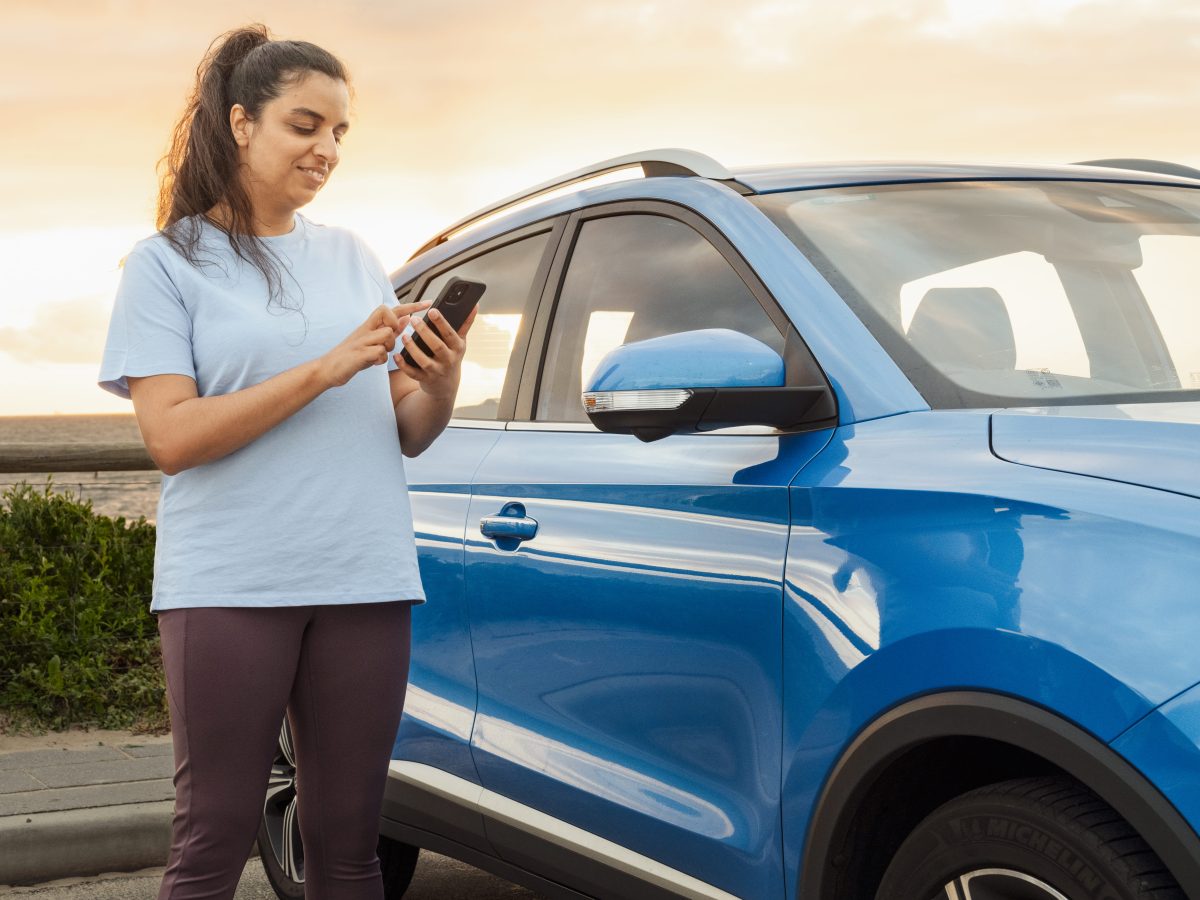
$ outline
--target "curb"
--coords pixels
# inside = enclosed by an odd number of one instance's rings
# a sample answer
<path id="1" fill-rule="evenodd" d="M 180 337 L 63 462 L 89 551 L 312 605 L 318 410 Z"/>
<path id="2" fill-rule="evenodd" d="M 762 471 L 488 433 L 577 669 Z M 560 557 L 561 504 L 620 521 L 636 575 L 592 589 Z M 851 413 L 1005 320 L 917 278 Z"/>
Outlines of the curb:
<path id="1" fill-rule="evenodd" d="M 174 801 L 151 802 L 0 817 L 0 885 L 27 885 L 66 877 L 96 875 L 102 872 L 127 871 L 165 865 L 170 847 Z"/>

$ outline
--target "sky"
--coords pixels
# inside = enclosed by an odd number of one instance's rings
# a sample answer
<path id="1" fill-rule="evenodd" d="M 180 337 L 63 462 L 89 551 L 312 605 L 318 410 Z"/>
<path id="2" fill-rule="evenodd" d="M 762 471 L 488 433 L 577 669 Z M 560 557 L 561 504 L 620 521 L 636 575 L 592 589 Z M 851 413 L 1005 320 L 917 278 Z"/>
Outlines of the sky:
<path id="1" fill-rule="evenodd" d="M 122 257 L 154 229 L 155 167 L 193 83 L 196 66 L 213 37 L 240 24 L 263 21 L 278 37 L 311 40 L 341 57 L 352 75 L 355 111 L 338 170 L 305 213 L 317 221 L 350 227 L 365 237 L 391 271 L 440 228 L 496 199 L 592 162 L 652 147 L 684 147 L 708 154 L 728 167 L 821 160 L 904 159 L 1060 163 L 1113 156 L 1157 158 L 1199 166 L 1200 5 L 1193 0 L 871 0 L 764 2 L 713 0 L 577 3 L 560 0 L 242 0 L 93 0 L 3 0 L 4 27 L 0 34 L 0 272 L 0 415 L 132 411 L 129 404 L 94 385 Z"/>

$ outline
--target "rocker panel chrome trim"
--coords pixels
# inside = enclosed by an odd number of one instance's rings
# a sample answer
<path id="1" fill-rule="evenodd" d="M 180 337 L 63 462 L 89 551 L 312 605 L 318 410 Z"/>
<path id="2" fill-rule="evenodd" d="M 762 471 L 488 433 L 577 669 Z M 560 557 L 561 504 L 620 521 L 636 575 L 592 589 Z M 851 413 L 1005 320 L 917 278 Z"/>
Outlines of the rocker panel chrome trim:
<path id="1" fill-rule="evenodd" d="M 735 896 L 620 845 L 432 766 L 404 760 L 392 760 L 389 766 L 389 778 L 415 786 L 475 811 L 490 819 L 517 829 L 546 842 L 596 861 L 646 882 L 694 900 L 739 900 Z"/>

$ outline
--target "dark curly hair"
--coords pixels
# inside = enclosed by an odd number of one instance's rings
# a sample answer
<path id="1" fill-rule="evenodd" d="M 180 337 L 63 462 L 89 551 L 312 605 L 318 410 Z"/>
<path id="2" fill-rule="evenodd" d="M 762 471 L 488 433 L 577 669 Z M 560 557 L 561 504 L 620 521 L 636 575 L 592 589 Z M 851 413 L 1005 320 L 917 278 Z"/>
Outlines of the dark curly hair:
<path id="1" fill-rule="evenodd" d="M 350 83 L 344 65 L 329 52 L 309 42 L 272 39 L 265 25 L 255 24 L 229 31 L 212 42 L 197 69 L 195 86 L 183 114 L 175 126 L 168 151 L 159 164 L 160 178 L 155 225 L 190 264 L 200 266 L 198 248 L 200 229 L 181 224 L 191 216 L 205 217 L 216 205 L 226 214 L 223 222 L 208 221 L 225 232 L 236 255 L 259 269 L 268 283 L 270 298 L 283 296 L 277 258 L 254 233 L 251 198 L 239 174 L 238 149 L 230 129 L 229 114 L 233 105 L 240 104 L 251 121 L 258 119 L 264 105 L 279 96 L 286 87 L 313 71 Z"/>

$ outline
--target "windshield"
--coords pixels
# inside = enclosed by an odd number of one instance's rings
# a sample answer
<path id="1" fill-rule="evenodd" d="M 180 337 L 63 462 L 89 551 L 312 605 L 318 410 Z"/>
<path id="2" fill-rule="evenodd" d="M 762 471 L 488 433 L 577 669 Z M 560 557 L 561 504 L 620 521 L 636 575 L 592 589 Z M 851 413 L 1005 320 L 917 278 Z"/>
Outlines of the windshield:
<path id="1" fill-rule="evenodd" d="M 1200 189 L 1116 183 L 1011 181 L 912 184 L 792 191 L 751 198 L 826 276 L 934 408 L 1200 399 Z"/>

